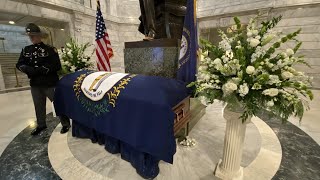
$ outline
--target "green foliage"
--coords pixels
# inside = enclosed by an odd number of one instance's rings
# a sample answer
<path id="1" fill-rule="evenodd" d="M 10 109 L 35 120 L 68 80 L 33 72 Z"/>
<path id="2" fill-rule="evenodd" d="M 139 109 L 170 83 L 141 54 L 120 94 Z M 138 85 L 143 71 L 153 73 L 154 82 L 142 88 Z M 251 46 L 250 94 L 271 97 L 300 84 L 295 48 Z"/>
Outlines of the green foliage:
<path id="1" fill-rule="evenodd" d="M 269 30 L 273 28 L 281 21 L 282 17 L 283 16 L 277 16 L 279 17 L 274 17 L 270 20 L 265 22 L 265 21 L 261 23 L 262 25 L 261 32 L 260 30 L 260 35 L 262 36 Z"/>
<path id="2" fill-rule="evenodd" d="M 296 53 L 303 44 L 296 38 L 301 31 L 301 29 L 278 38 L 279 34 L 272 30 L 280 21 L 282 17 L 278 16 L 268 21 L 262 22 L 260 26 L 256 25 L 258 17 L 252 19 L 246 28 L 243 27 L 239 18 L 234 17 L 235 25 L 230 28 L 230 33 L 225 33 L 220 30 L 219 33 L 222 39 L 218 46 L 213 45 L 212 43 L 204 39 L 200 39 L 201 45 L 205 58 L 201 60 L 198 76 L 198 80 L 189 84 L 188 87 L 194 87 L 197 96 L 202 97 L 209 103 L 213 103 L 215 99 L 225 102 L 229 107 L 240 108 L 244 109 L 241 118 L 243 122 L 250 117 L 255 115 L 262 109 L 269 109 L 273 116 L 280 117 L 283 122 L 287 121 L 292 114 L 302 119 L 305 108 L 309 106 L 303 98 L 313 99 L 313 95 L 310 89 L 310 78 L 306 76 L 294 69 L 295 64 L 300 63 L 308 65 L 302 56 L 296 56 Z M 281 52 L 281 46 L 288 42 L 296 42 L 294 49 L 288 49 Z M 208 58 L 208 51 L 210 55 Z"/>
<path id="3" fill-rule="evenodd" d="M 238 17 L 234 17 L 234 22 L 236 23 L 237 29 L 238 30 L 242 29 L 241 28 L 241 23 Z"/>
<path id="4" fill-rule="evenodd" d="M 302 42 L 299 42 L 295 47 L 294 49 L 293 49 L 295 53 L 299 50 L 302 44 Z"/>
<path id="5" fill-rule="evenodd" d="M 72 37 L 69 42 L 67 42 L 64 49 L 59 50 L 59 54 L 61 61 L 62 66 L 62 70 L 60 72 L 61 75 L 63 75 L 80 70 L 87 69 L 89 69 L 93 67 L 93 63 L 90 61 L 91 55 L 92 57 L 93 51 L 90 55 L 86 55 L 86 51 L 91 45 L 90 43 L 80 44 L 74 39 Z"/>

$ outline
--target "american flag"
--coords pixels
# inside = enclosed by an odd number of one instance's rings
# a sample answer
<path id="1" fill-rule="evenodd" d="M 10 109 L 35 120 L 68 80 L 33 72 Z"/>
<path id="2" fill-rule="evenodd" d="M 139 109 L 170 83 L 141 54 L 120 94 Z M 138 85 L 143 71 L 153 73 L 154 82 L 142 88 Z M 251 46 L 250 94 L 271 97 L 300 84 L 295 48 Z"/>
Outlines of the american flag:
<path id="1" fill-rule="evenodd" d="M 110 61 L 109 61 L 113 56 L 113 52 L 110 41 L 105 24 L 101 11 L 100 6 L 100 4 L 99 0 L 97 2 L 96 27 L 96 48 L 97 62 L 97 66 L 100 72 L 101 71 L 111 71 Z"/>

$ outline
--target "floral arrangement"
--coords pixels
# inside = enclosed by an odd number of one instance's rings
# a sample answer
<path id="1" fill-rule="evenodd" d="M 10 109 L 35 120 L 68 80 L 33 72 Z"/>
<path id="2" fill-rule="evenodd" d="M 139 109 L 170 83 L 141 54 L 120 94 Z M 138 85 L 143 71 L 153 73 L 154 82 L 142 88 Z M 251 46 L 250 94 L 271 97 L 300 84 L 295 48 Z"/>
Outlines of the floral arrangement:
<path id="1" fill-rule="evenodd" d="M 206 40 L 201 40 L 202 48 L 206 53 L 203 53 L 204 58 L 202 59 L 198 70 L 197 81 L 190 84 L 189 87 L 195 86 L 196 94 L 203 98 L 208 103 L 212 103 L 215 99 L 220 100 L 226 103 L 231 107 L 241 107 L 243 113 L 240 118 L 244 121 L 253 115 L 257 114 L 260 109 L 268 109 L 275 116 L 280 117 L 282 121 L 287 121 L 290 115 L 298 116 L 301 120 L 305 107 L 308 108 L 308 99 L 313 99 L 313 95 L 310 89 L 311 83 L 311 78 L 307 76 L 302 72 L 297 71 L 293 66 L 300 63 L 308 65 L 302 56 L 295 55 L 302 43 L 295 38 L 300 33 L 301 29 L 286 35 L 273 30 L 281 19 L 281 16 L 268 21 L 265 21 L 258 25 L 257 20 L 259 16 L 251 19 L 247 27 L 243 26 L 237 17 L 234 18 L 235 25 L 231 27 L 227 34 L 219 30 L 219 34 L 222 40 L 217 47 Z M 296 45 L 292 49 L 280 50 L 281 45 L 290 41 Z"/>
<path id="2" fill-rule="evenodd" d="M 91 45 L 88 43 L 83 44 L 79 45 L 74 39 L 71 39 L 70 42 L 66 43 L 66 44 L 65 48 L 61 49 L 58 50 L 62 66 L 62 69 L 61 74 L 66 74 L 81 70 L 87 69 L 91 69 L 93 67 L 93 63 L 89 60 L 91 56 L 86 55 L 85 53 L 86 49 Z"/>

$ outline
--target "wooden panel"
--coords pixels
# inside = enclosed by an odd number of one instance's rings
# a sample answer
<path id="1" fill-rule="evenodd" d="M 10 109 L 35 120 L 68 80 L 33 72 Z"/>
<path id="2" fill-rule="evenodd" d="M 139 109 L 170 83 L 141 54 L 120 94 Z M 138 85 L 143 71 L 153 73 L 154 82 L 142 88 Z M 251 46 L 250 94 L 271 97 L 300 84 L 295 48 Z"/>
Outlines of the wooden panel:
<path id="1" fill-rule="evenodd" d="M 191 115 L 190 110 L 190 97 L 187 97 L 180 103 L 173 108 L 174 114 L 175 112 L 174 127 L 174 134 L 176 135 L 182 128 L 186 127 L 187 124 L 190 120 Z"/>

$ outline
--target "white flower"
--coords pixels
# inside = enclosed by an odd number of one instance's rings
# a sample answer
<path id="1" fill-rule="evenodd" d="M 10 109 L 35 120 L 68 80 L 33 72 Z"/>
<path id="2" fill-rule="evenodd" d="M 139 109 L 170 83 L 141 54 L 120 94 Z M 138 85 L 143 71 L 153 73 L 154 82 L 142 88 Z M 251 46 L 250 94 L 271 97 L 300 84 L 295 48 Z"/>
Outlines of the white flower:
<path id="1" fill-rule="evenodd" d="M 253 38 L 249 40 L 250 46 L 253 47 L 259 46 L 257 45 L 261 42 L 257 39 L 255 39 Z"/>
<path id="2" fill-rule="evenodd" d="M 229 61 L 228 56 L 227 58 L 224 54 L 222 57 L 223 62 L 226 63 Z"/>
<path id="3" fill-rule="evenodd" d="M 284 58 L 287 58 L 289 56 L 284 52 L 283 51 L 280 55 Z"/>
<path id="4" fill-rule="evenodd" d="M 209 74 L 205 74 L 204 76 L 204 80 L 209 81 L 210 79 L 210 75 Z"/>
<path id="5" fill-rule="evenodd" d="M 289 48 L 289 49 L 286 50 L 286 53 L 289 57 L 290 56 L 294 54 L 294 51 L 293 50 Z"/>
<path id="6" fill-rule="evenodd" d="M 71 44 L 69 43 L 68 43 L 65 45 L 69 48 L 71 48 Z"/>
<path id="7" fill-rule="evenodd" d="M 248 31 L 247 34 L 248 37 L 250 37 L 254 34 L 250 31 Z"/>
<path id="8" fill-rule="evenodd" d="M 237 88 L 238 88 L 236 84 L 232 82 L 227 82 L 227 83 L 223 85 L 223 91 L 227 94 L 229 94 L 237 90 Z"/>
<path id="9" fill-rule="evenodd" d="M 206 71 L 207 70 L 207 66 L 206 65 L 203 65 L 199 66 L 198 70 L 201 71 Z"/>
<path id="10" fill-rule="evenodd" d="M 73 56 L 71 51 L 70 51 L 66 54 L 71 58 L 73 57 Z"/>
<path id="11" fill-rule="evenodd" d="M 284 73 L 283 71 L 281 75 L 283 79 L 289 79 L 293 77 L 294 76 L 291 72 L 287 71 L 284 71 Z"/>
<path id="12" fill-rule="evenodd" d="M 274 106 L 274 101 L 270 100 L 272 101 L 268 101 L 267 104 L 267 106 L 270 107 Z"/>
<path id="13" fill-rule="evenodd" d="M 279 94 L 279 90 L 275 88 L 269 88 L 271 89 L 267 89 L 262 92 L 262 94 L 273 97 L 278 95 Z"/>
<path id="14" fill-rule="evenodd" d="M 237 85 L 239 85 L 241 80 L 240 78 L 232 78 L 231 81 L 232 82 L 236 84 Z"/>
<path id="15" fill-rule="evenodd" d="M 210 80 L 210 75 L 209 74 L 201 73 L 200 73 L 198 77 L 199 80 L 203 80 L 208 81 Z"/>
<path id="16" fill-rule="evenodd" d="M 248 66 L 246 69 L 246 73 L 249 74 L 254 74 L 255 72 L 255 68 L 252 66 Z"/>
<path id="17" fill-rule="evenodd" d="M 269 78 L 268 84 L 273 85 L 271 84 L 276 84 L 282 82 L 279 80 L 279 76 L 275 75 L 270 75 Z"/>
<path id="18" fill-rule="evenodd" d="M 252 88 L 254 90 L 258 90 L 262 88 L 262 86 L 260 84 L 256 83 L 255 83 Z"/>
<path id="19" fill-rule="evenodd" d="M 226 57 L 230 58 L 228 59 L 233 59 L 233 53 L 230 49 L 229 51 L 226 51 L 225 55 L 226 53 Z"/>
<path id="20" fill-rule="evenodd" d="M 76 68 L 75 66 L 71 66 L 70 70 L 71 72 L 75 72 Z"/>
<path id="21" fill-rule="evenodd" d="M 261 39 L 261 35 L 260 37 L 259 35 L 254 38 L 260 40 Z"/>
<path id="22" fill-rule="evenodd" d="M 240 96 L 244 97 L 244 96 L 248 94 L 249 90 L 249 89 L 246 83 L 242 84 L 244 85 L 240 85 L 239 90 Z"/>
<path id="23" fill-rule="evenodd" d="M 227 51 L 227 50 L 231 50 L 231 46 L 229 42 L 228 43 L 228 39 L 224 39 L 220 42 L 219 43 L 219 47 Z"/>
<path id="24" fill-rule="evenodd" d="M 275 35 L 273 34 L 269 34 L 265 36 L 262 38 L 262 43 L 260 44 L 264 45 L 268 44 L 270 42 L 274 39 Z"/>
<path id="25" fill-rule="evenodd" d="M 252 31 L 253 35 L 258 35 L 259 31 L 258 33 L 258 30 L 254 30 Z"/>
<path id="26" fill-rule="evenodd" d="M 218 65 L 216 64 L 221 64 L 222 63 L 221 59 L 217 58 L 213 61 L 213 64 Z"/>
<path id="27" fill-rule="evenodd" d="M 274 66 L 274 64 L 270 63 L 267 64 L 269 68 L 273 68 Z"/>

